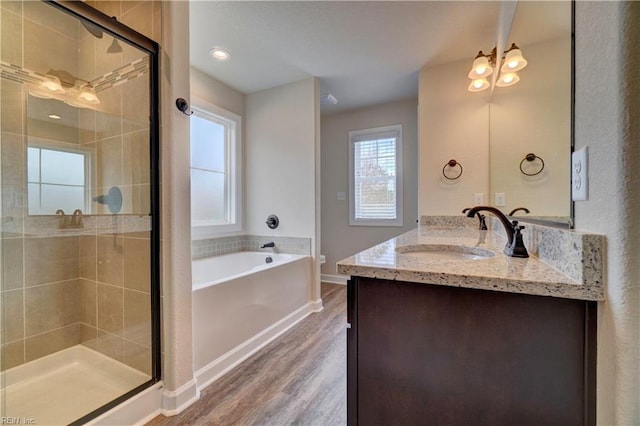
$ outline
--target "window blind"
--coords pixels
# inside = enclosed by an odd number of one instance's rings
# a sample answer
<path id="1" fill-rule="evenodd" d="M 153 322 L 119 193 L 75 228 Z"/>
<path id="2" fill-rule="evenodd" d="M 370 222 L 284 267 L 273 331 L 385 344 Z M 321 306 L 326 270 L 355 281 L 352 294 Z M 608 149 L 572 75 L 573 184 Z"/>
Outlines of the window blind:
<path id="1" fill-rule="evenodd" d="M 371 139 L 358 138 L 354 143 L 354 183 L 355 219 L 397 219 L 396 166 L 396 156 L 397 136 L 387 134 Z"/>

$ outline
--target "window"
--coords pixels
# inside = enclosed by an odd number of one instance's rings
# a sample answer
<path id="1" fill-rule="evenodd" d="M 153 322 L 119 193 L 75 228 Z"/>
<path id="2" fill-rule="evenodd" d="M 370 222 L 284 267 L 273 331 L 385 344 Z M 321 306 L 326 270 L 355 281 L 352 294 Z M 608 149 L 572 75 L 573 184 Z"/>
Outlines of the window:
<path id="1" fill-rule="evenodd" d="M 217 233 L 241 230 L 241 173 L 240 116 L 203 101 L 195 101 L 194 113 L 191 117 L 191 203 L 192 236 L 202 238 Z"/>
<path id="2" fill-rule="evenodd" d="M 28 186 L 28 215 L 54 215 L 59 208 L 67 213 L 71 213 L 77 209 L 88 211 L 87 194 L 90 160 L 89 153 L 70 149 L 44 147 L 30 145 L 27 150 L 27 160 L 28 168 L 27 172 Z"/>
<path id="3" fill-rule="evenodd" d="M 402 125 L 397 125 L 349 132 L 350 147 L 349 156 L 350 188 L 350 225 L 375 226 L 403 226 L 402 191 Z"/>

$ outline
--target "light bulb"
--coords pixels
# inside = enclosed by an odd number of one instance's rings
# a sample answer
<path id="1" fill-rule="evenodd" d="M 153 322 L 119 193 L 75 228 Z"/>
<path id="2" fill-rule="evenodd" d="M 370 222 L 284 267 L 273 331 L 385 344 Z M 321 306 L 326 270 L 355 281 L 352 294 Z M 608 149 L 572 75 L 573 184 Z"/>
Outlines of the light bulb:
<path id="1" fill-rule="evenodd" d="M 469 79 L 474 79 L 483 78 L 491 75 L 493 71 L 486 56 L 478 56 L 474 61 L 471 70 L 468 75 Z"/>
<path id="2" fill-rule="evenodd" d="M 65 91 L 62 86 L 58 79 L 54 77 L 54 78 L 43 81 L 40 85 L 40 88 L 42 88 L 54 93 L 64 93 Z"/>
<path id="3" fill-rule="evenodd" d="M 478 92 L 486 89 L 490 86 L 488 80 L 484 78 L 480 78 L 482 79 L 476 79 L 472 81 L 468 87 L 468 91 L 473 92 Z"/>
<path id="4" fill-rule="evenodd" d="M 225 61 L 229 59 L 230 57 L 230 52 L 227 50 L 223 48 L 217 47 L 213 47 L 209 52 L 210 56 L 215 59 L 221 61 Z"/>
<path id="5" fill-rule="evenodd" d="M 504 62 L 501 68 L 501 72 L 508 72 L 517 71 L 521 70 L 527 66 L 527 62 L 524 58 L 520 49 L 513 43 L 510 49 L 506 53 L 504 58 Z"/>
<path id="6" fill-rule="evenodd" d="M 95 93 L 91 91 L 87 90 L 82 90 L 78 96 L 79 99 L 87 103 L 92 104 L 98 104 L 101 102 L 100 101 Z"/>
<path id="7" fill-rule="evenodd" d="M 510 73 L 502 74 L 496 84 L 497 86 L 501 87 L 505 87 L 513 85 L 519 82 L 520 79 L 517 73 L 514 72 Z"/>

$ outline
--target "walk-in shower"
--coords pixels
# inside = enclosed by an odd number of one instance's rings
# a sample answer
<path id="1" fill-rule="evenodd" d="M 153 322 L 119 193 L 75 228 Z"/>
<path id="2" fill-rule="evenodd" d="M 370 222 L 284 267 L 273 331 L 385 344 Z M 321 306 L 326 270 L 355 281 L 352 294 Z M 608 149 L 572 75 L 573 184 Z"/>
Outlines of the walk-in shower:
<path id="1" fill-rule="evenodd" d="M 158 44 L 81 2 L 1 1 L 0 6 L 0 208 L 1 212 L 0 277 L 0 419 L 18 424 L 76 424 L 85 423 L 160 379 L 158 264 L 159 253 L 158 156 Z"/>

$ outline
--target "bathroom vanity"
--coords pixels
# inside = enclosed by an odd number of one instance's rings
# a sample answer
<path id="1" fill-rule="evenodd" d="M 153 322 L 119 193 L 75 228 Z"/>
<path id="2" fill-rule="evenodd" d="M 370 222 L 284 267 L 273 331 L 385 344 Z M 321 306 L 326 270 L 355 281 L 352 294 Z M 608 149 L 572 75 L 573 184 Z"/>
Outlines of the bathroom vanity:
<path id="1" fill-rule="evenodd" d="M 572 277 L 534 256 L 527 259 L 512 258 L 501 253 L 506 240 L 494 232 L 473 230 L 474 221 L 471 226 L 445 227 L 423 226 L 337 263 L 338 273 L 352 276 L 348 283 L 347 378 L 348 424 L 449 424 L 531 425 L 548 424 L 577 425 L 595 424 L 596 305 L 603 297 L 602 279 L 591 260 L 581 260 L 582 277 Z M 538 241 L 533 249 L 545 251 L 545 242 Z"/>

